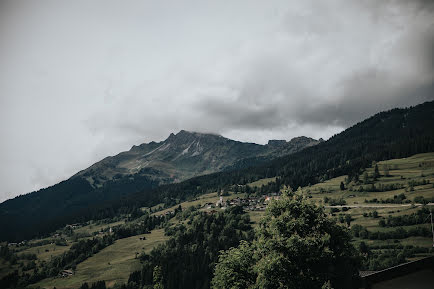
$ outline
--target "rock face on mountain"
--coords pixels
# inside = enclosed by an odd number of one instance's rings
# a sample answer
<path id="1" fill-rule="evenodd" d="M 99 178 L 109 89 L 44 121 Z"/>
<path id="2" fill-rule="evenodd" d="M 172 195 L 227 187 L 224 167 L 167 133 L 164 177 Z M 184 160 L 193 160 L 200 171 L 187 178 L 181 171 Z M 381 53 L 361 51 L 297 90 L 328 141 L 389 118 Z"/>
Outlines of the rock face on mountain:
<path id="1" fill-rule="evenodd" d="M 176 134 L 172 134 L 165 140 L 161 142 L 151 142 L 132 147 L 129 151 L 123 152 L 115 156 L 108 157 L 75 175 L 85 178 L 93 187 L 102 186 L 107 180 L 115 180 L 130 175 L 136 175 L 145 176 L 161 183 L 178 182 L 194 176 L 240 167 L 244 160 L 251 160 L 247 163 L 251 165 L 277 157 L 299 151 L 306 147 L 319 143 L 319 141 L 305 137 L 297 137 L 288 142 L 284 140 L 271 140 L 266 146 L 252 143 L 245 143 L 228 139 L 218 135 L 186 131 L 182 130 Z"/>

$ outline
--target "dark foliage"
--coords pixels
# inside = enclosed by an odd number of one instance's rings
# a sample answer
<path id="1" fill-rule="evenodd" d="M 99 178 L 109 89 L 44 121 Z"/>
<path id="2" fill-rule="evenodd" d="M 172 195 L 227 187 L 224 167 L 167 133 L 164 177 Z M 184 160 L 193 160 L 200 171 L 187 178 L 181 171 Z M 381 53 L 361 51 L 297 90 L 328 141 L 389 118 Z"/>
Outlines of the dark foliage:
<path id="1" fill-rule="evenodd" d="M 374 271 L 381 270 L 407 262 L 408 258 L 412 258 L 416 256 L 421 253 L 426 254 L 432 253 L 432 249 L 428 248 L 411 246 L 404 246 L 400 244 L 391 244 L 376 246 L 368 246 L 366 243 L 362 242 L 359 248 L 361 253 L 363 257 L 361 266 L 361 270 L 369 270 Z"/>
<path id="2" fill-rule="evenodd" d="M 139 289 L 145 285 L 153 285 L 153 271 L 156 266 L 160 266 L 165 289 L 177 288 L 209 288 L 214 266 L 218 259 L 219 251 L 228 249 L 238 245 L 241 240 L 251 239 L 253 234 L 248 215 L 243 212 L 241 207 L 233 207 L 222 213 L 208 214 L 196 211 L 190 211 L 190 215 L 186 216 L 187 225 L 178 225 L 170 230 L 171 238 L 164 244 L 152 250 L 150 254 L 143 254 L 140 258 L 143 264 L 142 270 L 132 273 L 129 278 L 128 284 L 140 284 Z"/>
<path id="3" fill-rule="evenodd" d="M 102 210 L 94 211 L 95 207 L 99 207 L 112 200 L 120 200 L 129 194 L 140 190 L 152 188 L 158 185 L 146 177 L 124 178 L 113 181 L 106 182 L 102 188 L 94 189 L 86 180 L 79 177 L 74 177 L 56 185 L 28 194 L 17 197 L 0 204 L 0 226 L 3 240 L 16 241 L 27 239 L 37 236 L 41 237 L 69 223 L 79 222 L 91 219 L 98 219 L 115 215 L 113 209 L 109 210 Z"/>
<path id="4" fill-rule="evenodd" d="M 431 231 L 426 227 L 413 227 L 409 229 L 405 229 L 400 227 L 390 231 L 370 231 L 362 226 L 357 224 L 352 226 L 351 231 L 355 237 L 359 237 L 363 239 L 377 240 L 400 239 L 404 239 L 410 237 L 417 236 L 424 237 L 428 237 L 431 235 Z"/>
<path id="5" fill-rule="evenodd" d="M 380 223 L 380 226 L 387 227 L 395 227 L 413 225 L 421 224 L 430 222 L 430 211 L 426 208 L 422 208 L 415 213 L 408 215 L 404 215 L 393 217 L 395 216 L 389 216 Z"/>

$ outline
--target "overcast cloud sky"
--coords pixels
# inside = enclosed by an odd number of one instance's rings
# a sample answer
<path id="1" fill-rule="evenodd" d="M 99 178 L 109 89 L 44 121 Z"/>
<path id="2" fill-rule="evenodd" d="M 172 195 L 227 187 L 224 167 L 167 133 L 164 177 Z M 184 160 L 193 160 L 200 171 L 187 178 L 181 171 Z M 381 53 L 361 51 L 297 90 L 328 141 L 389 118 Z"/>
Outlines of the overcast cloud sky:
<path id="1" fill-rule="evenodd" d="M 164 139 L 171 133 L 181 129 L 217 133 L 236 140 L 264 143 L 269 139 L 288 139 L 302 135 L 325 139 L 379 111 L 395 107 L 412 105 L 433 99 L 434 63 L 434 1 L 352 1 L 346 0 L 324 1 L 107 1 L 32 1 L 0 0 L 0 201 L 61 181 L 104 157 L 128 149 L 135 144 Z"/>

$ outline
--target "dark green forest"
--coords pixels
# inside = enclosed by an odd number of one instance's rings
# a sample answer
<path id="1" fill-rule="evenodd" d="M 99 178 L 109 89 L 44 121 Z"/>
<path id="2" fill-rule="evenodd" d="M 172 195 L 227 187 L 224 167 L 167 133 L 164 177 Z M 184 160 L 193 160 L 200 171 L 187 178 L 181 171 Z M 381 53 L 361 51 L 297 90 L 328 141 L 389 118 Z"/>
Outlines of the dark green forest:
<path id="1" fill-rule="evenodd" d="M 361 263 L 361 258 L 356 250 L 351 244 L 352 237 L 349 230 L 339 225 L 325 214 L 322 208 L 308 202 L 303 196 L 288 192 L 280 201 L 275 201 L 267 208 L 266 217 L 262 220 L 259 231 L 253 231 L 248 216 L 241 207 L 233 207 L 224 211 L 211 214 L 198 211 L 193 207 L 177 214 L 176 218 L 183 223 L 166 227 L 166 233 L 171 237 L 166 243 L 155 248 L 148 254 L 141 254 L 142 269 L 131 274 L 127 283 L 119 287 L 123 289 L 156 288 L 174 289 L 189 288 L 243 288 L 321 288 L 323 284 L 331 283 L 336 288 L 352 288 L 358 284 L 358 269 Z"/>

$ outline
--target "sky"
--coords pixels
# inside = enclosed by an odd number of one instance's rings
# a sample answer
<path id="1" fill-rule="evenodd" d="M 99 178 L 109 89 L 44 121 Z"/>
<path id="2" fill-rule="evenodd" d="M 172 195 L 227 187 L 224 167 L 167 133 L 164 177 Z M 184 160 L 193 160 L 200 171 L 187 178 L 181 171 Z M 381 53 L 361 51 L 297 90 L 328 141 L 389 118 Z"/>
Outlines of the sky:
<path id="1" fill-rule="evenodd" d="M 54 184 L 69 177 L 108 155 L 113 155 L 144 142 L 164 140 L 170 133 L 185 130 L 217 133 L 232 139 L 263 144 L 270 139 L 289 139 L 301 135 L 325 139 L 382 110 L 413 105 L 434 99 L 434 1 L 299 0 L 271 1 L 134 1 L 126 0 L 62 1 L 0 0 L 0 201 Z"/>

